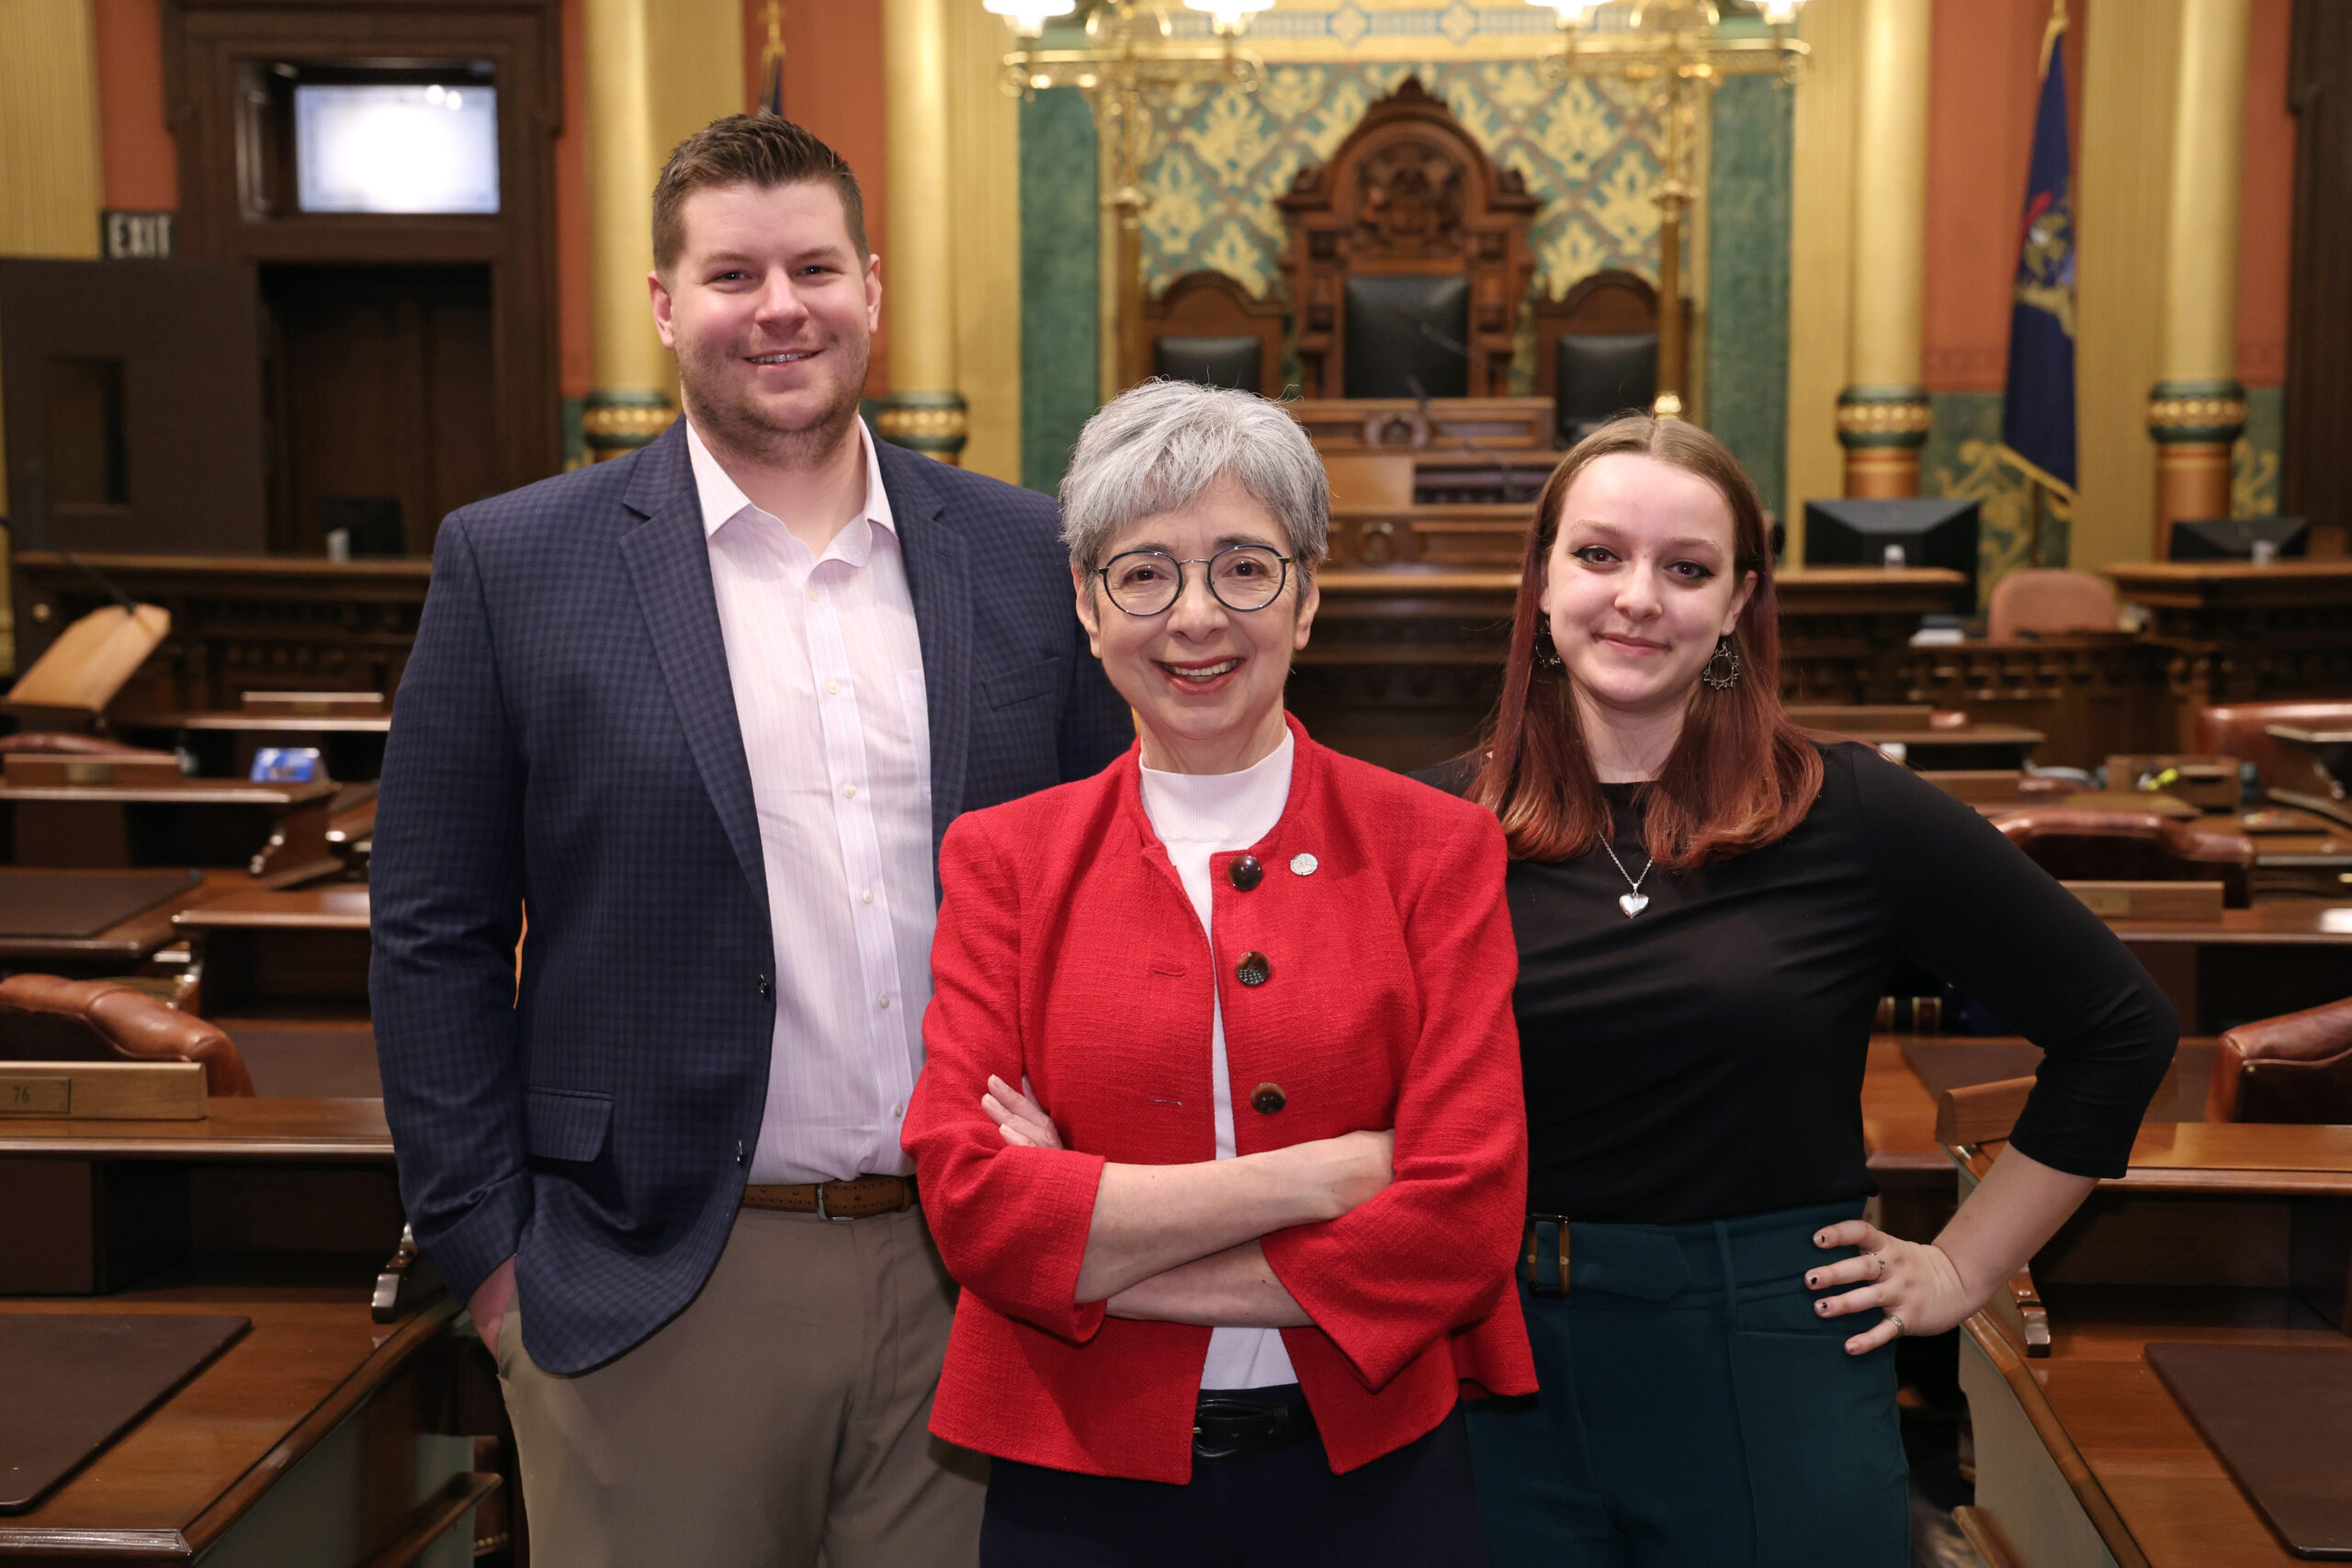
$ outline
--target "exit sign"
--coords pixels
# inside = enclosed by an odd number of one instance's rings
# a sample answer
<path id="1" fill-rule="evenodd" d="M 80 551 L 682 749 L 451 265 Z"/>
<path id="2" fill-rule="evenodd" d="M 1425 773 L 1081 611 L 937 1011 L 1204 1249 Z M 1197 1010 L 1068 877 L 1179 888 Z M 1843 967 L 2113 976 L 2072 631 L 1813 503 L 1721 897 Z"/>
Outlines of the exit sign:
<path id="1" fill-rule="evenodd" d="M 109 260 L 168 259 L 172 256 L 175 213 L 169 211 L 131 211 L 108 209 L 101 211 L 103 255 Z"/>

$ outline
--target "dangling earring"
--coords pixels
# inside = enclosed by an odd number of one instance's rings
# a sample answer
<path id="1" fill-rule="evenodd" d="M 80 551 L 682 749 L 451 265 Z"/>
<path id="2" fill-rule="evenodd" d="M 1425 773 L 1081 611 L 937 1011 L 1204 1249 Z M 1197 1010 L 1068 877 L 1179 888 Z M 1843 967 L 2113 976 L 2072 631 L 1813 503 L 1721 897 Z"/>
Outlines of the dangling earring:
<path id="1" fill-rule="evenodd" d="M 1713 691 L 1723 692 L 1734 688 L 1739 682 L 1742 667 L 1740 659 L 1731 637 L 1726 635 L 1720 638 L 1713 654 L 1700 674 L 1702 682 Z"/>
<path id="2" fill-rule="evenodd" d="M 1548 671 L 1556 671 L 1563 667 L 1563 661 L 1557 652 L 1547 620 L 1540 621 L 1534 634 L 1533 649 L 1533 660 L 1536 666 Z"/>

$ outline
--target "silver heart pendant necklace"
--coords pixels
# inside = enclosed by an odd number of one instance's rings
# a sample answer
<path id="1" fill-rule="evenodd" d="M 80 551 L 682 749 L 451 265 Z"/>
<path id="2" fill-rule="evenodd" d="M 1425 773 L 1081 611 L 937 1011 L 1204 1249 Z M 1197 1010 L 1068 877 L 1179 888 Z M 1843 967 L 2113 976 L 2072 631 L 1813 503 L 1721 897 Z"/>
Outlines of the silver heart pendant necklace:
<path id="1" fill-rule="evenodd" d="M 1608 839 L 1603 837 L 1602 846 L 1620 873 L 1629 885 L 1631 891 L 1619 897 L 1618 902 L 1623 912 L 1629 919 L 1639 915 L 1650 903 L 1649 897 L 1640 891 L 1641 886 L 1655 866 L 1654 856 L 1650 859 L 1640 877 L 1636 878 L 1627 872 Z"/>

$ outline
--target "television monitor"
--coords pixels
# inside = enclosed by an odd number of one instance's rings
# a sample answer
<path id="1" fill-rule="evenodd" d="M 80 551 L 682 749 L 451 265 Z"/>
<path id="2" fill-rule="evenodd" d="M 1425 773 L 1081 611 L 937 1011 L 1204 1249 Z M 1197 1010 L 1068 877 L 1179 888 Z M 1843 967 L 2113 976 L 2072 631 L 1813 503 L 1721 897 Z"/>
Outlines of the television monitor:
<path id="1" fill-rule="evenodd" d="M 1805 504 L 1804 563 L 1809 566 L 1849 565 L 1951 569 L 1968 578 L 1968 604 L 1975 602 L 1981 511 L 1975 500 L 1924 499 L 1809 501 Z"/>
<path id="2" fill-rule="evenodd" d="M 2271 547 L 2259 553 L 2267 557 L 2301 557 L 2308 554 L 2309 536 L 2308 518 L 2272 516 L 2244 519 L 2179 520 L 2171 524 L 2167 552 L 2168 560 L 2233 559 L 2250 560 L 2256 558 L 2258 545 Z"/>
<path id="3" fill-rule="evenodd" d="M 298 84 L 293 90 L 298 206 L 306 213 L 496 214 L 500 209 L 496 94 L 494 86 L 462 81 L 447 84 Z"/>

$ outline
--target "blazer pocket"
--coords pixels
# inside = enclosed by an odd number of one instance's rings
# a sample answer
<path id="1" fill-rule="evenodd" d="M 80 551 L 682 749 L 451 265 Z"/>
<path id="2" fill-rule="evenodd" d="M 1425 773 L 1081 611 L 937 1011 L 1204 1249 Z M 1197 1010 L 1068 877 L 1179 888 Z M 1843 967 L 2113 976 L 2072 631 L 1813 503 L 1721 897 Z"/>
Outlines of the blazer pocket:
<path id="1" fill-rule="evenodd" d="M 1067 660 L 1054 656 L 1037 663 L 1006 671 L 989 678 L 983 684 L 984 700 L 989 709 L 1000 709 L 1025 701 L 1059 693 L 1066 684 Z"/>
<path id="2" fill-rule="evenodd" d="M 533 1088 L 528 1093 L 526 1104 L 526 1138 L 530 1154 L 537 1157 L 582 1163 L 596 1159 L 605 1148 L 611 1114 L 611 1098 L 607 1094 Z"/>

